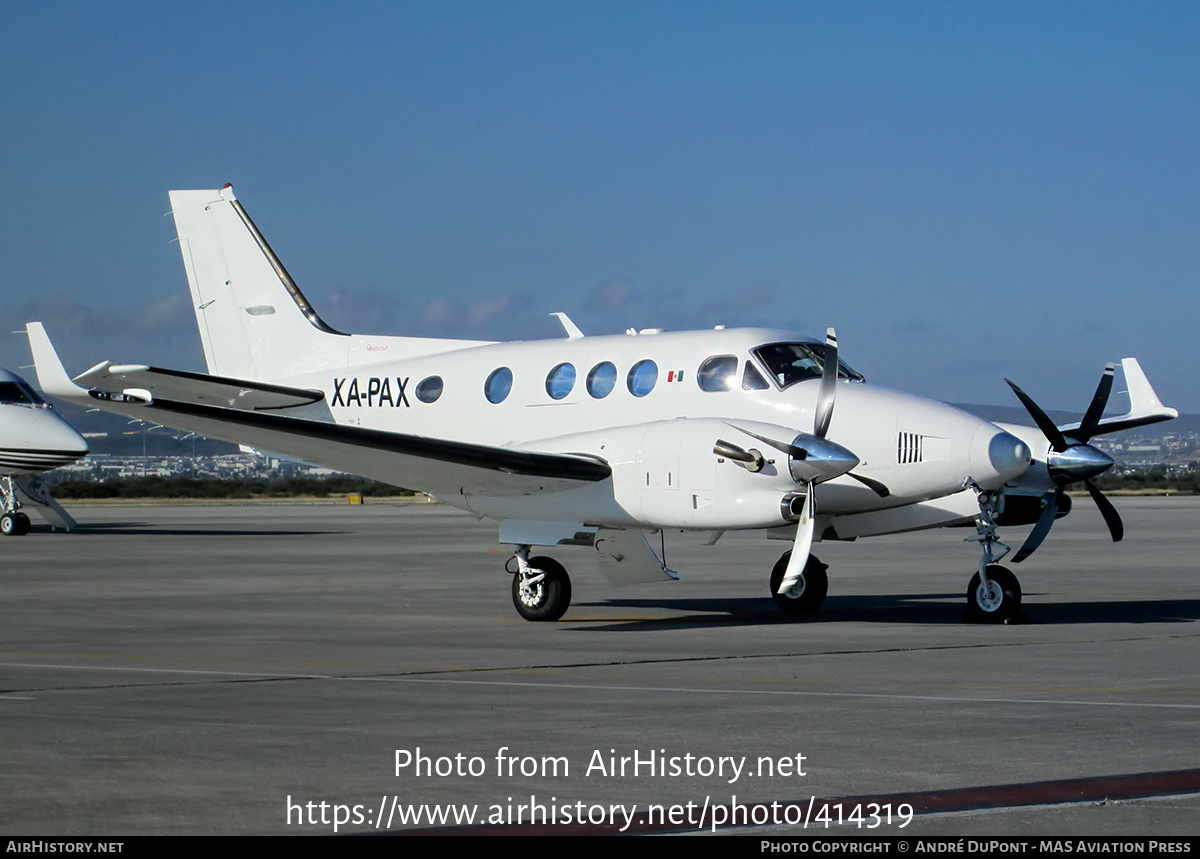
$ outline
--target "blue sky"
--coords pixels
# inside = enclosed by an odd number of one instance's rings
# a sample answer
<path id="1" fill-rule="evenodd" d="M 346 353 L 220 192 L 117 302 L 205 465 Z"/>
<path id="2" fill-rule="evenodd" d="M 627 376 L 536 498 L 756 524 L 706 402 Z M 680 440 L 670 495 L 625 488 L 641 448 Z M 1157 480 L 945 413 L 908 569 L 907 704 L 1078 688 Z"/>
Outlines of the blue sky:
<path id="1" fill-rule="evenodd" d="M 590 335 L 641 327 L 779 326 L 819 334 L 836 325 L 844 356 L 872 381 L 951 401 L 1016 404 L 1002 377 L 1015 379 L 1046 408 L 1084 409 L 1106 362 L 1136 354 L 1167 404 L 1200 413 L 1195 335 L 1200 312 L 1200 5 L 1192 3 L 741 3 L 687 2 L 99 3 L 7 0 L 0 4 L 0 171 L 7 200 L 0 210 L 4 333 L 33 318 L 45 322 L 73 372 L 107 358 L 200 370 L 202 361 L 168 212 L 167 190 L 231 183 L 321 315 L 341 330 L 506 339 L 560 336 L 550 311 L 565 310 Z M 0 336 L 0 364 L 29 365 L 23 336 Z"/>

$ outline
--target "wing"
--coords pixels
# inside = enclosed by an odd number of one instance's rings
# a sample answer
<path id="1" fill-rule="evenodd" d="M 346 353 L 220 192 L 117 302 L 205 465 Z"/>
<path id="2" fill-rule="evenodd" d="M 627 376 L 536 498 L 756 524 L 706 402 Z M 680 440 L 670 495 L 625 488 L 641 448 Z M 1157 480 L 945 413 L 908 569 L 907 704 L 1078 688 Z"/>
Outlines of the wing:
<path id="1" fill-rule="evenodd" d="M 124 410 L 128 415 L 140 408 L 146 419 L 236 443 L 243 444 L 441 496 L 462 494 L 523 495 L 569 488 L 583 482 L 601 481 L 612 475 L 608 464 L 587 456 L 535 452 L 437 439 L 262 412 L 255 412 L 187 402 L 158 400 Z"/>
<path id="2" fill-rule="evenodd" d="M 513 497 L 567 489 L 609 478 L 612 471 L 606 462 L 584 454 L 546 453 L 439 439 L 333 423 L 322 392 L 134 365 L 101 364 L 80 376 L 77 380 L 105 386 L 84 388 L 68 377 L 41 323 L 29 323 L 27 329 L 41 386 L 50 395 L 140 419 L 270 451 L 339 470 L 446 497 L 479 494 Z"/>

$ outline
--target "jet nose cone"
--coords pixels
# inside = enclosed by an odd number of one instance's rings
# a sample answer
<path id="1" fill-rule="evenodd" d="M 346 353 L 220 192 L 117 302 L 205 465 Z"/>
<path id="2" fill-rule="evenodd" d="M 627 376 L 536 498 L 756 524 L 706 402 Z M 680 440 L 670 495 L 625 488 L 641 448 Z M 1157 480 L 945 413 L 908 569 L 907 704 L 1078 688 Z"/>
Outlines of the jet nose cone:
<path id="1" fill-rule="evenodd" d="M 64 455 L 72 455 L 76 458 L 86 455 L 89 451 L 89 443 L 72 426 L 55 414 L 51 414 L 52 420 L 43 419 L 38 429 L 39 442 L 45 446 L 59 452 Z"/>
<path id="2" fill-rule="evenodd" d="M 972 440 L 970 459 L 972 470 L 972 477 L 977 485 L 984 489 L 994 489 L 1024 473 L 1032 462 L 1032 453 L 1027 444 L 1015 436 L 989 423 L 984 423 L 975 433 Z"/>
<path id="3" fill-rule="evenodd" d="M 1093 446 L 1085 444 L 1070 445 L 1067 450 L 1060 452 L 1050 451 L 1048 462 L 1053 478 L 1063 474 L 1068 478 L 1067 482 L 1075 482 L 1095 477 L 1112 467 L 1115 463 L 1111 457 Z"/>

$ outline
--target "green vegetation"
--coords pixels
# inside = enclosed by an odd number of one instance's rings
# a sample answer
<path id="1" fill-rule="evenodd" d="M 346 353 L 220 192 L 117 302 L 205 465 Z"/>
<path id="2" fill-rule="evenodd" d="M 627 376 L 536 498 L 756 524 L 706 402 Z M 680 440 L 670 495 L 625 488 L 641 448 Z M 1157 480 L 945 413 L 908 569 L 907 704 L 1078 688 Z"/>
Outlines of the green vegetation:
<path id="1" fill-rule="evenodd" d="M 1130 471 L 1115 475 L 1108 474 L 1102 475 L 1094 481 L 1098 487 L 1107 492 L 1169 492 L 1173 494 L 1200 494 L 1200 472 L 1193 468 L 1184 470 L 1172 469 L 1169 473 L 1166 468 L 1156 467 L 1142 471 Z"/>
<path id="2" fill-rule="evenodd" d="M 368 496 L 386 496 L 413 495 L 411 491 L 385 484 L 345 475 L 333 475 L 326 477 L 294 477 L 263 480 L 148 476 L 135 478 L 114 478 L 96 482 L 86 481 L 72 481 L 59 483 L 53 487 L 54 494 L 59 500 L 111 498 L 261 499 L 270 498 L 347 496 L 353 494 Z"/>

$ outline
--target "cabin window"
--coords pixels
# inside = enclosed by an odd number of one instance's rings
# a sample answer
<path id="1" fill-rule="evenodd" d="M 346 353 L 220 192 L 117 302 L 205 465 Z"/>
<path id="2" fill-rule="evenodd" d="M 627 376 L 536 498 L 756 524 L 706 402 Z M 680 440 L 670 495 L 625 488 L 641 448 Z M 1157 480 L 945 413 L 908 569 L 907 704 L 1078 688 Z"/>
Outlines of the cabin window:
<path id="1" fill-rule="evenodd" d="M 614 389 L 617 378 L 617 371 L 614 363 L 606 361 L 596 365 L 589 373 L 586 382 L 587 391 L 593 398 L 600 399 L 604 398 Z"/>
<path id="2" fill-rule="evenodd" d="M 627 377 L 627 386 L 630 392 L 636 397 L 644 397 L 652 391 L 657 381 L 658 370 L 657 366 L 653 360 L 646 359 L 638 362 L 630 370 Z"/>
<path id="3" fill-rule="evenodd" d="M 697 372 L 697 382 L 701 390 L 709 392 L 729 391 L 733 389 L 736 383 L 736 376 L 738 360 L 736 356 L 728 355 L 711 357 L 702 362 Z"/>
<path id="4" fill-rule="evenodd" d="M 513 379 L 512 371 L 506 367 L 502 367 L 493 371 L 487 378 L 484 385 L 485 395 L 489 402 L 496 404 L 503 402 L 508 396 L 511 391 Z"/>
<path id="5" fill-rule="evenodd" d="M 553 400 L 561 400 L 571 393 L 576 379 L 576 371 L 573 365 L 569 363 L 562 363 L 553 368 L 548 375 L 546 381 L 546 391 Z"/>
<path id="6" fill-rule="evenodd" d="M 742 386 L 743 390 L 765 390 L 769 388 L 769 384 L 752 362 L 746 361 L 742 382 Z"/>
<path id="7" fill-rule="evenodd" d="M 432 376 L 424 379 L 416 386 L 415 393 L 418 400 L 424 403 L 432 403 L 437 401 L 443 393 L 443 379 L 439 376 Z"/>

